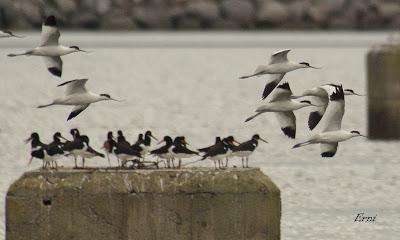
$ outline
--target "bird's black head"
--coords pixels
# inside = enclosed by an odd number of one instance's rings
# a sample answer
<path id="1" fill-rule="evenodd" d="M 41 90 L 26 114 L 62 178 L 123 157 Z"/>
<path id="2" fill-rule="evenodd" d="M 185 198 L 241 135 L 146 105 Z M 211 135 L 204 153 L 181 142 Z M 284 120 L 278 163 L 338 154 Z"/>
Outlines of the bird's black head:
<path id="1" fill-rule="evenodd" d="M 215 141 L 216 143 L 221 142 L 221 137 L 217 136 L 215 139 Z"/>
<path id="2" fill-rule="evenodd" d="M 25 143 L 27 143 L 31 141 L 39 141 L 39 134 L 35 132 L 31 133 L 31 134 L 29 138 L 25 140 Z"/>
<path id="3" fill-rule="evenodd" d="M 145 132 L 145 136 L 152 136 L 152 132 L 148 130 L 148 131 Z"/>
<path id="4" fill-rule="evenodd" d="M 117 132 L 118 136 L 123 136 L 123 134 L 122 130 L 118 130 Z"/>
<path id="5" fill-rule="evenodd" d="M 108 94 L 103 93 L 101 94 L 99 95 L 101 96 L 109 99 L 112 97 Z"/>
<path id="6" fill-rule="evenodd" d="M 68 48 L 74 49 L 80 51 L 81 49 L 77 46 L 71 46 Z"/>
<path id="7" fill-rule="evenodd" d="M 259 140 L 260 138 L 259 134 L 254 134 L 252 138 L 254 140 Z"/>
<path id="8" fill-rule="evenodd" d="M 109 131 L 107 134 L 107 139 L 113 139 L 113 135 L 112 131 Z"/>
<path id="9" fill-rule="evenodd" d="M 173 141 L 171 137 L 169 136 L 164 136 L 163 140 L 168 144 L 171 144 Z"/>
<path id="10" fill-rule="evenodd" d="M 143 138 L 143 134 L 141 133 L 138 135 L 138 139 L 142 140 Z"/>
<path id="11" fill-rule="evenodd" d="M 309 67 L 310 67 L 310 64 L 306 62 L 300 62 L 299 64 Z"/>
<path id="12" fill-rule="evenodd" d="M 304 103 L 306 103 L 311 105 L 311 102 L 308 100 L 303 100 L 299 102 Z"/>

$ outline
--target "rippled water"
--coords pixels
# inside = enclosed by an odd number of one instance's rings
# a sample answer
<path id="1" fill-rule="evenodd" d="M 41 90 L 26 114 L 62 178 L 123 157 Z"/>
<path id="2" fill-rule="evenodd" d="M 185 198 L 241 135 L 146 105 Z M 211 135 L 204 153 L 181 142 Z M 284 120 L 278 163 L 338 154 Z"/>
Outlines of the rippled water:
<path id="1" fill-rule="evenodd" d="M 306 120 L 309 109 L 303 109 L 296 112 L 298 123 L 298 140 L 289 140 L 281 134 L 278 123 L 273 114 L 266 114 L 247 124 L 242 122 L 261 103 L 260 98 L 264 83 L 263 78 L 238 80 L 238 76 L 252 72 L 257 64 L 268 61 L 268 55 L 281 48 L 293 48 L 290 58 L 324 67 L 320 70 L 300 70 L 287 74 L 285 79 L 290 81 L 294 93 L 324 83 L 339 82 L 362 93 L 366 92 L 364 61 L 366 51 L 369 47 L 386 39 L 388 33 L 226 33 L 218 34 L 182 33 L 177 35 L 162 33 L 70 33 L 66 32 L 61 41 L 92 50 L 92 54 L 73 54 L 64 57 L 64 71 L 62 81 L 48 74 L 41 59 L 36 57 L 6 58 L 7 53 L 20 51 L 39 41 L 38 33 L 26 33 L 29 37 L 22 39 L 0 39 L 0 70 L 2 85 L 0 89 L 0 205 L 0 214 L 4 217 L 4 198 L 9 185 L 25 171 L 40 167 L 40 162 L 36 161 L 28 168 L 29 146 L 22 142 L 33 131 L 39 132 L 44 141 L 49 141 L 53 132 L 59 130 L 67 136 L 69 128 L 76 127 L 91 137 L 91 144 L 98 149 L 104 140 L 106 131 L 124 129 L 130 142 L 136 139 L 136 134 L 150 128 L 156 136 L 185 134 L 192 147 L 209 145 L 216 135 L 225 136 L 232 133 L 241 142 L 257 132 L 271 144 L 260 144 L 258 150 L 251 159 L 251 166 L 260 167 L 282 190 L 282 239 L 377 239 L 398 239 L 400 230 L 400 219 L 397 214 L 400 209 L 399 142 L 368 141 L 363 139 L 354 139 L 340 144 L 337 156 L 331 159 L 321 159 L 318 145 L 295 150 L 291 146 L 307 137 Z M 94 104 L 73 121 L 65 122 L 71 107 L 55 107 L 37 110 L 36 105 L 45 104 L 64 91 L 55 85 L 68 80 L 88 77 L 87 87 L 98 93 L 108 93 L 117 98 L 125 99 L 124 103 L 106 102 Z M 346 110 L 342 128 L 366 132 L 366 97 L 347 97 Z M 375 223 L 354 223 L 354 219 L 359 211 L 378 216 Z M 107 161 L 103 159 L 91 159 L 88 165 L 106 165 Z M 0 238 L 4 238 L 5 227 L 3 219 L 0 223 Z M 72 165 L 72 160 L 64 159 L 62 165 Z M 240 165 L 239 160 L 233 160 L 234 165 Z"/>

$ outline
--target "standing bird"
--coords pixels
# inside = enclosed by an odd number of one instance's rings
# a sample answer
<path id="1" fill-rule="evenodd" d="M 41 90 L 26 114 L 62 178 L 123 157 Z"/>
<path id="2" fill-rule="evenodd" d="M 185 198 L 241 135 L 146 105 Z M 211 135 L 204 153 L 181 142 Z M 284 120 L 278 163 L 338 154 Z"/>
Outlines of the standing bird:
<path id="1" fill-rule="evenodd" d="M 60 138 L 66 139 L 61 135 L 61 133 L 60 132 L 56 132 L 53 136 L 53 142 L 47 145 L 46 150 L 47 156 L 48 154 L 48 159 L 45 164 L 47 164 L 51 167 L 49 168 L 58 168 L 57 160 L 61 157 L 62 157 L 64 153 L 63 148 L 63 143 L 62 143 Z"/>
<path id="2" fill-rule="evenodd" d="M 221 168 L 223 159 L 227 157 L 232 151 L 232 147 L 234 140 L 235 142 L 234 137 L 230 136 L 226 138 L 225 138 L 220 142 L 211 147 L 201 159 L 200 159 L 196 161 L 201 161 L 206 159 L 207 158 L 208 158 L 214 162 L 215 169 L 217 169 L 217 160 L 218 162 L 218 168 Z"/>
<path id="3" fill-rule="evenodd" d="M 111 166 L 110 158 L 109 155 L 114 152 L 112 152 L 112 147 L 110 146 L 115 146 L 116 144 L 116 142 L 111 131 L 110 130 L 107 134 L 107 139 L 104 143 L 102 148 L 106 149 L 105 150 L 105 151 L 110 168 Z M 117 157 L 118 162 L 118 166 L 120 165 L 119 160 Z"/>
<path id="4" fill-rule="evenodd" d="M 256 109 L 256 114 L 246 119 L 245 122 L 247 122 L 262 114 L 266 112 L 275 112 L 276 115 L 281 126 L 281 129 L 284 134 L 290 138 L 295 138 L 296 134 L 296 118 L 293 111 L 305 107 L 316 106 L 307 100 L 299 101 L 291 99 L 292 92 L 288 83 L 286 82 L 280 84 L 274 92 L 269 102 L 260 107 Z"/>
<path id="5" fill-rule="evenodd" d="M 187 143 L 184 137 L 176 137 L 173 145 L 174 145 L 171 150 L 171 155 L 172 153 L 173 158 L 177 158 L 179 160 L 178 164 L 178 168 L 181 168 L 181 160 L 184 158 L 189 158 L 199 154 L 198 152 L 194 151 L 191 150 L 186 147 Z"/>
<path id="6" fill-rule="evenodd" d="M 258 140 L 260 140 L 266 143 L 268 143 L 267 141 L 263 139 L 257 134 L 256 134 L 252 136 L 251 140 L 244 142 L 240 144 L 234 148 L 234 156 L 240 157 L 242 161 L 242 165 L 243 169 L 244 167 L 248 168 L 248 163 L 249 157 L 254 151 L 257 148 L 258 144 Z M 244 164 L 244 160 L 246 160 L 246 165 Z"/>
<path id="7" fill-rule="evenodd" d="M 96 94 L 91 92 L 86 89 L 85 85 L 88 79 L 76 79 L 74 80 L 68 81 L 58 85 L 58 87 L 66 85 L 67 86 L 65 96 L 60 98 L 55 99 L 52 103 L 38 106 L 38 108 L 43 108 L 48 107 L 54 105 L 73 105 L 75 106 L 72 111 L 68 116 L 67 121 L 79 115 L 83 111 L 92 103 L 109 100 L 120 101 L 115 99 L 111 98 L 109 94 Z"/>
<path id="8" fill-rule="evenodd" d="M 320 144 L 321 148 L 321 157 L 332 157 L 336 154 L 338 146 L 338 142 L 346 141 L 351 138 L 360 136 L 365 137 L 358 131 L 349 131 L 341 130 L 341 124 L 345 109 L 345 104 L 344 93 L 343 89 L 341 85 L 325 85 L 320 87 L 329 94 L 329 102 L 326 110 L 319 124 L 314 129 L 310 138 L 305 142 L 294 145 L 293 148 L 296 148 L 312 144 Z"/>
<path id="9" fill-rule="evenodd" d="M 319 69 L 312 66 L 306 62 L 301 62 L 299 63 L 288 60 L 287 55 L 291 50 L 286 48 L 285 50 L 281 50 L 275 53 L 271 56 L 270 61 L 268 65 L 264 65 L 258 66 L 253 74 L 245 76 L 240 77 L 240 79 L 251 78 L 249 77 L 260 76 L 266 74 L 273 74 L 267 82 L 263 92 L 263 100 L 272 92 L 282 79 L 286 73 L 297 69 L 306 68 L 310 68 Z"/>
<path id="10" fill-rule="evenodd" d="M 61 45 L 59 43 L 60 32 L 59 32 L 55 16 L 48 16 L 43 23 L 42 27 L 41 40 L 39 47 L 34 48 L 29 50 L 24 53 L 20 54 L 8 54 L 9 57 L 13 57 L 25 55 L 30 56 L 40 56 L 44 57 L 48 70 L 52 74 L 56 76 L 61 77 L 62 73 L 62 65 L 63 63 L 60 56 L 76 52 L 87 52 L 83 50 L 76 46 L 71 46 L 69 47 Z"/>
<path id="11" fill-rule="evenodd" d="M 318 106 L 316 111 L 311 112 L 308 119 L 308 125 L 310 130 L 313 130 L 317 125 L 321 119 L 326 110 L 327 106 L 329 102 L 329 96 L 328 94 L 323 88 L 319 87 L 315 87 L 304 91 L 304 92 L 299 95 L 293 96 L 291 98 L 295 99 L 307 96 L 310 96 L 314 98 L 312 102 L 316 102 L 319 106 Z M 363 95 L 355 92 L 354 90 L 350 89 L 344 89 L 343 91 L 345 96 L 348 95 L 365 96 Z M 332 84 L 328 84 L 327 85 L 333 86 L 337 86 L 339 85 Z"/>
<path id="12" fill-rule="evenodd" d="M 165 136 L 162 141 L 159 142 L 159 144 L 165 142 L 165 145 L 159 148 L 150 151 L 150 154 L 157 156 L 158 158 L 165 159 L 166 161 L 166 165 L 169 169 L 170 168 L 170 164 L 172 160 L 173 157 L 171 153 L 171 149 L 175 146 L 174 145 L 172 138 L 169 136 Z"/>
<path id="13" fill-rule="evenodd" d="M 104 158 L 105 156 L 105 155 L 93 149 L 89 144 L 89 138 L 86 136 L 81 134 L 80 139 L 82 142 L 84 147 L 82 148 L 80 153 L 79 153 L 82 158 L 82 166 L 84 169 L 85 165 L 85 159 L 89 159 L 95 157 L 99 157 Z"/>
<path id="14" fill-rule="evenodd" d="M 25 143 L 31 143 L 31 157 L 29 160 L 28 165 L 30 165 L 34 157 L 35 158 L 42 160 L 42 166 L 44 169 L 45 165 L 45 160 L 44 162 L 45 154 L 45 149 L 47 146 L 47 145 L 41 142 L 40 139 L 39 134 L 35 132 L 31 134 L 29 138 L 25 140 Z"/>
<path id="15" fill-rule="evenodd" d="M 0 38 L 8 38 L 12 37 L 21 38 L 23 37 L 16 35 L 10 31 L 6 30 L 0 30 Z"/>
<path id="16" fill-rule="evenodd" d="M 215 143 L 213 145 L 206 147 L 198 149 L 196 149 L 200 152 L 206 153 L 209 149 L 217 144 L 222 141 L 220 137 L 218 135 L 215 139 Z"/>

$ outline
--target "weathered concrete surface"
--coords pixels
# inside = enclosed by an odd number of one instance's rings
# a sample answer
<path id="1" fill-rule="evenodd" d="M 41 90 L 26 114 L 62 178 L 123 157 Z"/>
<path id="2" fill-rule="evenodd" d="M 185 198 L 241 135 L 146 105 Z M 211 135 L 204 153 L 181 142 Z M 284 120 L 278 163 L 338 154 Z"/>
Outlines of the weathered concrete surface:
<path id="1" fill-rule="evenodd" d="M 280 192 L 276 185 L 258 169 L 232 169 L 216 171 L 205 168 L 171 170 L 164 169 L 156 170 L 79 170 L 63 169 L 56 171 L 32 171 L 26 173 L 10 187 L 6 200 L 6 240 L 19 240 L 26 239 L 33 240 L 94 239 L 98 240 L 127 239 L 138 239 L 142 240 L 155 239 L 205 239 L 209 240 L 238 239 L 248 240 L 253 239 L 262 239 L 275 240 L 280 239 L 280 223 L 281 213 Z"/>
<path id="2" fill-rule="evenodd" d="M 369 51 L 367 58 L 368 89 L 369 109 L 369 137 L 375 139 L 400 139 L 400 56 L 400 42 L 394 42 L 374 47 L 374 48 Z"/>

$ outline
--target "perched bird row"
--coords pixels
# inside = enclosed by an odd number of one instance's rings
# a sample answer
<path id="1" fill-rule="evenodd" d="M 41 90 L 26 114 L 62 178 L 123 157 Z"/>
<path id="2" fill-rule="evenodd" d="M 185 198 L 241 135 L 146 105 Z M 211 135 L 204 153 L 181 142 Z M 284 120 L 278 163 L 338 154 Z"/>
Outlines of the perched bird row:
<path id="1" fill-rule="evenodd" d="M 296 148 L 307 145 L 321 143 L 321 157 L 332 157 L 336 154 L 338 143 L 349 139 L 353 137 L 364 136 L 358 131 L 347 131 L 341 130 L 341 123 L 344 112 L 345 103 L 344 98 L 345 95 L 352 95 L 363 96 L 350 89 L 343 89 L 342 85 L 332 84 L 328 84 L 313 88 L 305 91 L 299 95 L 295 96 L 292 92 L 288 82 L 280 83 L 286 73 L 301 68 L 316 68 L 305 62 L 297 63 L 288 60 L 287 55 L 290 50 L 281 50 L 272 55 L 269 65 L 263 66 L 259 66 L 256 70 L 254 74 L 241 77 L 242 79 L 267 74 L 271 75 L 265 87 L 262 98 L 264 99 L 270 96 L 269 101 L 256 109 L 256 113 L 245 120 L 246 123 L 266 112 L 274 112 L 280 124 L 282 132 L 290 138 L 296 138 L 296 118 L 293 111 L 306 107 L 315 107 L 318 109 L 310 113 L 308 120 L 308 125 L 312 133 L 311 138 L 303 143 L 297 144 L 292 148 Z M 303 97 L 313 97 L 317 105 L 308 100 L 296 100 Z"/>
<path id="2" fill-rule="evenodd" d="M 152 147 L 152 139 L 159 141 L 149 130 L 143 134 L 139 134 L 136 142 L 132 144 L 127 141 L 122 131 L 118 130 L 116 139 L 111 131 L 107 133 L 107 138 L 102 147 L 106 154 L 110 168 L 111 166 L 110 154 L 114 155 L 118 162 L 118 167 L 127 168 L 134 168 L 159 167 L 159 163 L 163 162 L 165 167 L 170 168 L 178 168 L 208 159 L 212 160 L 216 169 L 229 167 L 228 160 L 232 157 L 237 157 L 242 158 L 242 167 L 248 167 L 249 156 L 254 152 L 258 145 L 258 140 L 268 142 L 256 134 L 248 141 L 241 143 L 237 142 L 232 135 L 222 139 L 217 137 L 214 144 L 210 146 L 198 149 L 194 151 L 188 148 L 188 144 L 184 136 L 178 136 L 173 139 L 169 136 L 165 136 L 157 145 L 164 143 L 161 147 Z M 75 163 L 75 168 L 78 168 L 78 157 L 82 158 L 82 164 L 80 167 L 85 168 L 85 159 L 96 157 L 105 157 L 105 155 L 93 149 L 89 144 L 89 137 L 81 134 L 77 128 L 69 130 L 73 139 L 69 140 L 63 137 L 60 132 L 56 132 L 53 136 L 53 141 L 48 144 L 41 142 L 39 134 L 35 132 L 26 140 L 26 143 L 31 143 L 31 157 L 29 160 L 29 165 L 34 157 L 43 161 L 43 168 L 57 168 L 59 159 L 64 156 L 73 156 Z M 182 159 L 191 158 L 196 156 L 200 157 L 196 160 L 182 165 Z M 146 155 L 151 155 L 157 158 L 152 161 L 146 161 Z M 175 160 L 179 161 L 176 164 Z"/>
<path id="3" fill-rule="evenodd" d="M 28 50 L 23 53 L 13 54 L 8 54 L 9 57 L 24 56 L 40 56 L 45 60 L 48 71 L 54 76 L 61 77 L 62 73 L 62 67 L 63 63 L 61 57 L 68 54 L 79 52 L 83 52 L 88 53 L 88 51 L 83 50 L 76 46 L 64 46 L 59 43 L 60 33 L 55 16 L 48 16 L 44 21 L 42 25 L 41 40 L 39 46 Z M 63 86 L 67 88 L 64 97 L 58 98 L 49 104 L 40 106 L 37 108 L 42 108 L 54 105 L 70 105 L 74 106 L 73 111 L 68 115 L 67 121 L 77 116 L 91 104 L 96 102 L 108 100 L 121 101 L 112 98 L 109 94 L 98 94 L 88 91 L 85 86 L 88 79 L 76 79 L 74 80 L 68 81 L 58 85 L 58 87 Z M 9 31 L 0 31 L 0 37 L 20 37 Z"/>

